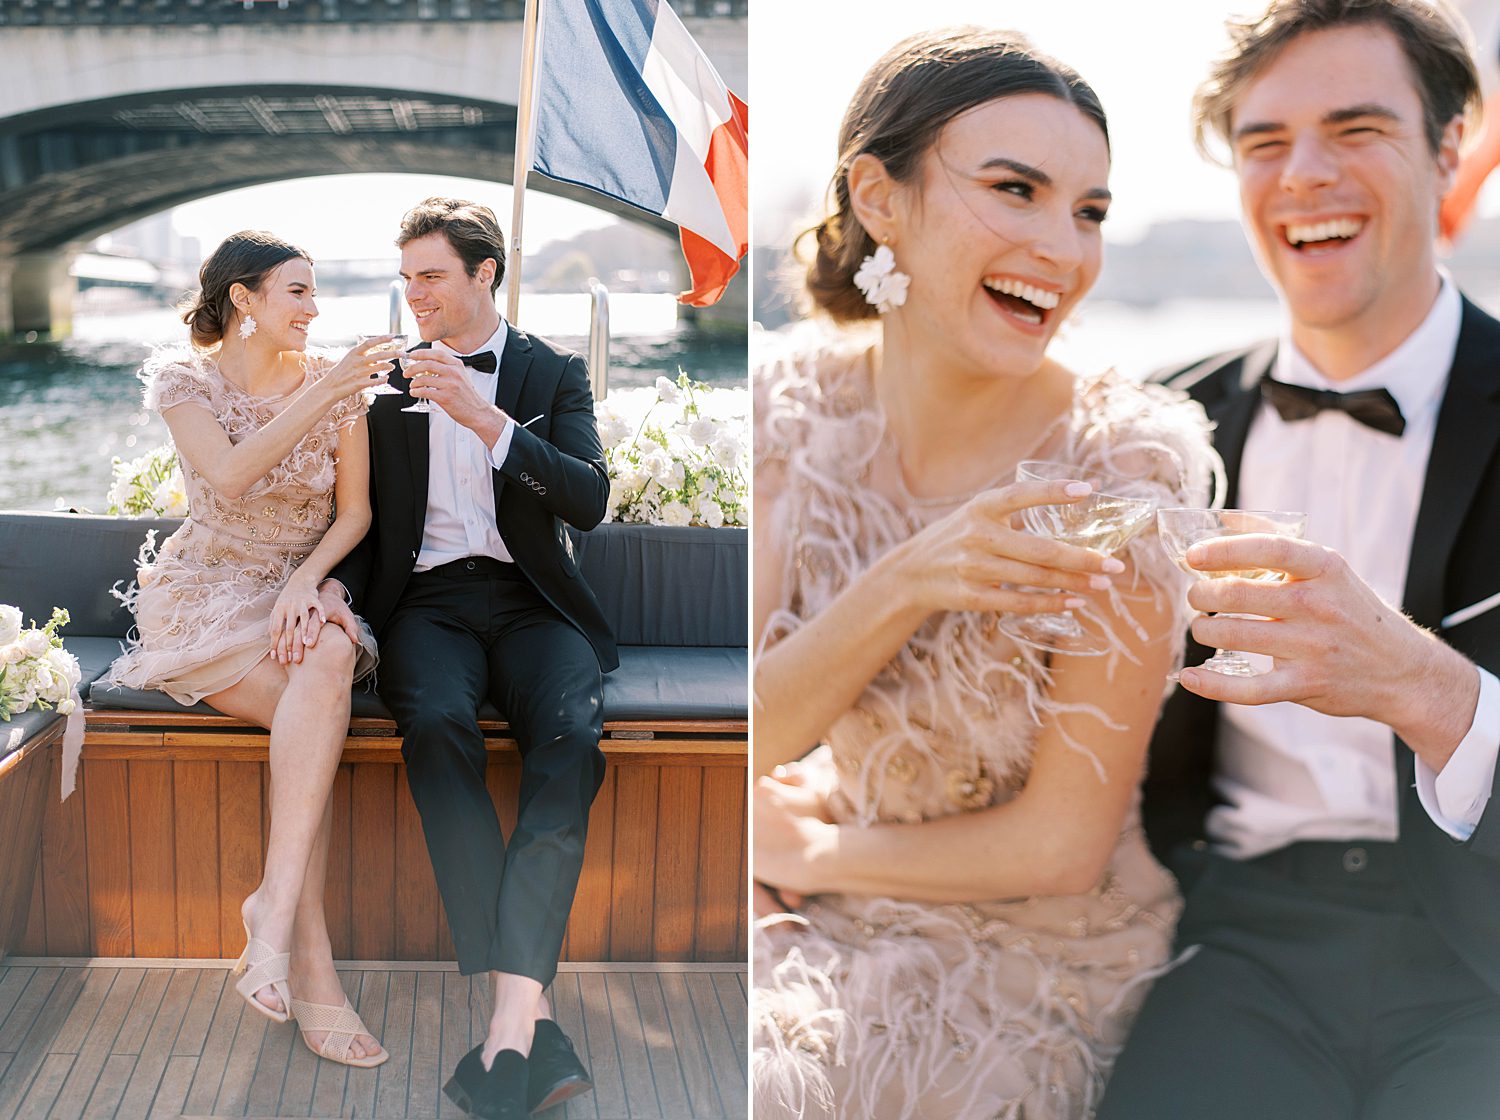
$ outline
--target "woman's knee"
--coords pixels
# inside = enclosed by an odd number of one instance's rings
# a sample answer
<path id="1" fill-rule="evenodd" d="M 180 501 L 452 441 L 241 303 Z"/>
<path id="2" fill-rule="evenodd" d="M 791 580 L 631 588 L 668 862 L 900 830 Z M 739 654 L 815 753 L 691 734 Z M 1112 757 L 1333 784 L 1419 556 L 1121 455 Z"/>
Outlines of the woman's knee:
<path id="1" fill-rule="evenodd" d="M 357 653 L 357 647 L 340 627 L 325 625 L 318 635 L 316 643 L 304 649 L 302 661 L 288 666 L 288 670 L 293 673 L 315 672 L 351 681 Z"/>

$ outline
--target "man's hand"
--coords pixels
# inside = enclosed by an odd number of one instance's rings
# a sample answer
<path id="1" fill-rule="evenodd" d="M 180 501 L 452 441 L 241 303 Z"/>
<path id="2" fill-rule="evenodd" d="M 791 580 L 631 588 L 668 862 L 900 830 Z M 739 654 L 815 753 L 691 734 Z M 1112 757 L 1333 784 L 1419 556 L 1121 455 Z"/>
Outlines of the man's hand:
<path id="1" fill-rule="evenodd" d="M 1189 590 L 1189 604 L 1199 611 L 1220 613 L 1220 617 L 1198 617 L 1192 624 L 1193 637 L 1204 645 L 1268 655 L 1274 659 L 1274 670 L 1256 677 L 1233 677 L 1199 669 L 1184 669 L 1180 681 L 1186 689 L 1210 699 L 1252 705 L 1290 701 L 1330 715 L 1366 717 L 1388 725 L 1437 772 L 1471 727 L 1478 698 L 1479 678 L 1474 665 L 1381 599 L 1334 550 L 1311 542 L 1283 536 L 1253 534 L 1205 540 L 1188 551 L 1188 565 L 1203 572 L 1266 569 L 1287 573 L 1287 582 L 1275 583 L 1229 577 L 1198 582 Z M 1254 619 L 1222 617 L 1226 613 L 1262 616 Z"/>
<path id="2" fill-rule="evenodd" d="M 360 640 L 359 626 L 355 616 L 345 600 L 342 587 L 336 580 L 324 579 L 318 588 L 318 601 L 321 608 L 322 623 L 311 626 L 305 640 L 305 647 L 310 648 L 316 645 L 322 625 L 336 626 L 344 630 L 350 641 L 357 646 Z M 295 660 L 300 662 L 302 650 L 298 650 Z"/>
<path id="3" fill-rule="evenodd" d="M 471 372 L 454 353 L 444 347 L 434 347 L 408 352 L 403 359 L 403 372 L 411 383 L 410 392 L 412 396 L 431 401 L 440 407 L 457 423 L 477 432 L 489 447 L 499 435 L 504 422 L 504 416 L 491 401 L 485 400 L 474 390 Z"/>

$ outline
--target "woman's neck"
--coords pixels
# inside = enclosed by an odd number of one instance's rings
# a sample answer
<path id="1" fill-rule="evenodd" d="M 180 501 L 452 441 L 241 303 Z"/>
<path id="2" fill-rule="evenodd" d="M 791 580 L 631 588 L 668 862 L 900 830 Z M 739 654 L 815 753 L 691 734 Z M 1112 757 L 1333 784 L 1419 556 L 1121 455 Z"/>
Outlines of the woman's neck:
<path id="1" fill-rule="evenodd" d="M 224 376 L 251 395 L 260 396 L 272 396 L 284 391 L 293 371 L 289 369 L 283 354 L 268 341 L 258 341 L 253 335 L 247 340 L 228 334 L 222 341 L 217 358 L 218 367 Z M 301 376 L 300 361 L 295 372 Z"/>
<path id="2" fill-rule="evenodd" d="M 1030 374 L 966 369 L 946 361 L 937 347 L 914 348 L 895 325 L 887 321 L 874 374 L 875 391 L 900 458 L 900 465 L 908 490 L 916 496 L 940 496 L 976 489 L 1022 458 L 1035 444 L 1038 436 L 1071 402 L 1072 377 L 1050 360 Z"/>

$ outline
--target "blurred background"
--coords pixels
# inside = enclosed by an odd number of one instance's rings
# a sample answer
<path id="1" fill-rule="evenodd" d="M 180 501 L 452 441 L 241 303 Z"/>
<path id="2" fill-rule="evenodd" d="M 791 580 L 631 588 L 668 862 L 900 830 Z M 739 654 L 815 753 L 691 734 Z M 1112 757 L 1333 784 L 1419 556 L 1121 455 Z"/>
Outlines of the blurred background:
<path id="1" fill-rule="evenodd" d="M 1097 90 L 1109 115 L 1113 161 L 1104 271 L 1094 291 L 1059 335 L 1055 354 L 1083 374 L 1112 367 L 1132 376 L 1276 334 L 1280 320 L 1272 291 L 1258 270 L 1239 224 L 1233 172 L 1202 160 L 1191 145 L 1190 102 L 1195 87 L 1226 42 L 1223 23 L 1229 15 L 1259 14 L 1265 4 L 1196 0 L 1068 0 L 1056 3 L 952 0 L 851 5 L 790 0 L 755 0 L 750 47 L 758 140 L 753 165 L 754 320 L 767 329 L 781 328 L 798 316 L 794 267 L 787 254 L 793 238 L 818 216 L 835 159 L 839 120 L 866 68 L 903 36 L 927 28 L 967 23 L 1020 29 L 1040 48 L 1075 68 Z M 1469 295 L 1493 312 L 1500 308 L 1500 188 L 1492 181 L 1479 193 L 1472 220 L 1444 262 Z M 1473 0 L 1460 5 L 1473 27 L 1487 89 L 1494 90 L 1500 41 L 1500 1 Z"/>
<path id="2" fill-rule="evenodd" d="M 400 259 L 392 241 L 404 210 L 431 194 L 462 196 L 492 207 L 508 236 L 523 2 L 512 0 L 0 0 L 0 324 L 0 509 L 104 508 L 113 457 L 131 459 L 166 439 L 161 417 L 142 411 L 135 369 L 153 346 L 187 339 L 175 304 L 195 283 L 200 261 L 226 235 L 245 228 L 268 229 L 308 250 L 316 263 L 320 315 L 311 327 L 312 344 L 338 346 L 388 326 L 389 289 Z M 743 384 L 749 283 L 743 273 L 714 309 L 680 308 L 673 296 L 688 285 L 675 228 L 620 203 L 532 174 L 526 202 L 524 283 L 519 326 L 585 352 L 593 276 L 611 291 L 610 387 L 649 385 L 660 375 Z M 747 97 L 746 0 L 675 0 L 674 8 L 735 93 Z"/>

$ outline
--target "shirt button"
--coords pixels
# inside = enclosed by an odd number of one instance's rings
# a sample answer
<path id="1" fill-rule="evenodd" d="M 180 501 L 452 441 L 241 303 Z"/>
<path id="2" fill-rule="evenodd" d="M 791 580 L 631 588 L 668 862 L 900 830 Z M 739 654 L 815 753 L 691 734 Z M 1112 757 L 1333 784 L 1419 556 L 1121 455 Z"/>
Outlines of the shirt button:
<path id="1" fill-rule="evenodd" d="M 1356 846 L 1349 848 L 1343 853 L 1342 860 L 1343 869 L 1350 874 L 1357 874 L 1363 872 L 1368 866 L 1368 853 L 1365 848 Z"/>

